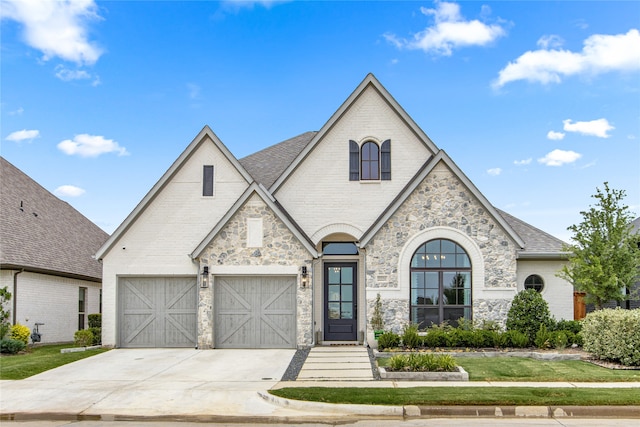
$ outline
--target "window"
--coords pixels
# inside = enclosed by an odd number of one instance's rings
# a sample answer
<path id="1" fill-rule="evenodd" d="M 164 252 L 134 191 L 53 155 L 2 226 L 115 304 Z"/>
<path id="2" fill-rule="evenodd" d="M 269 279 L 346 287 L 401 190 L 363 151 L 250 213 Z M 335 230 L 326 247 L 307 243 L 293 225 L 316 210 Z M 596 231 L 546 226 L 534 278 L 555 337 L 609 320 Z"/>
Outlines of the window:
<path id="1" fill-rule="evenodd" d="M 208 197 L 213 196 L 214 186 L 214 166 L 210 165 L 203 165 L 203 196 Z"/>
<path id="2" fill-rule="evenodd" d="M 540 293 L 544 288 L 544 282 L 542 278 L 538 275 L 529 275 L 525 280 L 524 285 L 525 290 L 526 289 L 533 289 Z"/>
<path id="3" fill-rule="evenodd" d="M 79 301 L 78 318 L 78 329 L 81 330 L 85 329 L 86 306 L 87 288 L 83 287 L 79 287 L 79 298 L 78 303 Z"/>
<path id="4" fill-rule="evenodd" d="M 410 267 L 411 275 L 411 291 L 410 299 L 411 321 L 423 328 L 446 321 L 456 327 L 459 318 L 471 319 L 472 307 L 471 302 L 471 278 L 472 268 L 469 257 L 464 249 L 453 241 L 442 239 L 430 241 L 420 246 L 413 256 Z"/>
<path id="5" fill-rule="evenodd" d="M 326 242 L 322 244 L 323 250 L 323 255 L 358 255 L 358 249 L 355 243 L 349 242 Z"/>
<path id="6" fill-rule="evenodd" d="M 372 141 L 367 141 L 360 146 L 357 142 L 351 140 L 349 147 L 349 163 L 350 167 L 349 174 L 350 181 L 366 181 L 391 180 L 391 157 L 390 140 L 384 141 L 381 146 Z"/>

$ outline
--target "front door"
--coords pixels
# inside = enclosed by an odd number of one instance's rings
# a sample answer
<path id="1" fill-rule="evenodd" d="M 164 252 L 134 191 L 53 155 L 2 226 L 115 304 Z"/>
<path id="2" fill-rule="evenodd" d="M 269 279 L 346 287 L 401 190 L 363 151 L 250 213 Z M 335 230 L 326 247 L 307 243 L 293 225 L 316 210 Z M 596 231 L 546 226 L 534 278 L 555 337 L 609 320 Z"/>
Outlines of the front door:
<path id="1" fill-rule="evenodd" d="M 324 337 L 325 341 L 357 341 L 357 263 L 354 262 L 350 263 L 324 263 L 324 288 L 325 302 L 324 313 L 325 328 Z"/>

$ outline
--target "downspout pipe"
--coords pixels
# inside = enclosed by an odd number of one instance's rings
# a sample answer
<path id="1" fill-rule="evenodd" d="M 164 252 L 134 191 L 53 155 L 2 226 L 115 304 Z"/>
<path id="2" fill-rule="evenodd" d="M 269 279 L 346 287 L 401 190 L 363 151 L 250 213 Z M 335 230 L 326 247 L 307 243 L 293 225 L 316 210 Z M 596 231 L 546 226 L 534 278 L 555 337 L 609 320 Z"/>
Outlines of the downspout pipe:
<path id="1" fill-rule="evenodd" d="M 12 305 L 12 324 L 14 325 L 16 324 L 17 316 L 17 276 L 23 272 L 24 272 L 24 269 L 15 272 L 13 276 L 13 284 Z"/>

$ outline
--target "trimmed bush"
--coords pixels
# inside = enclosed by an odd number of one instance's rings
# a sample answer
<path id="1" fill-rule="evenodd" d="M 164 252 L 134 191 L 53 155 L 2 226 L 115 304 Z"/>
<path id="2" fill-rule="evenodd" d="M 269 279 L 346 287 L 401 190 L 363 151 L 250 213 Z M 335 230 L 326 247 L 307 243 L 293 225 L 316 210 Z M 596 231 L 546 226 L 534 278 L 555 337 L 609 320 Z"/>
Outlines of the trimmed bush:
<path id="1" fill-rule="evenodd" d="M 404 331 L 402 335 L 402 343 L 404 347 L 411 349 L 418 348 L 420 344 L 420 337 L 418 333 L 418 326 L 413 324 L 405 327 Z"/>
<path id="2" fill-rule="evenodd" d="M 599 310 L 588 314 L 582 321 L 582 335 L 584 342 L 583 349 L 600 359 L 608 360 L 631 366 L 640 366 L 640 309 L 628 310 L 618 308 Z"/>
<path id="3" fill-rule="evenodd" d="M 82 330 L 75 331 L 74 338 L 74 342 L 77 346 L 86 347 L 91 346 L 93 342 L 93 333 L 87 329 Z"/>
<path id="4" fill-rule="evenodd" d="M 16 354 L 25 349 L 27 345 L 23 341 L 14 339 L 2 339 L 0 342 L 0 353 L 7 354 Z"/>
<path id="5" fill-rule="evenodd" d="M 413 353 L 407 354 L 396 355 L 390 358 L 389 363 L 388 370 L 393 371 L 420 372 L 452 372 L 456 370 L 457 364 L 451 355 L 436 355 L 428 353 L 422 353 L 420 354 Z"/>
<path id="6" fill-rule="evenodd" d="M 504 342 L 504 347 L 520 348 L 524 348 L 529 346 L 529 337 L 525 334 L 519 331 L 515 330 L 509 330 L 502 334 L 502 338 L 501 338 Z"/>
<path id="7" fill-rule="evenodd" d="M 89 314 L 88 317 L 88 324 L 89 328 L 101 328 L 101 321 L 102 315 L 99 313 L 95 313 L 93 314 Z"/>
<path id="8" fill-rule="evenodd" d="M 529 339 L 529 343 L 533 343 L 537 333 L 541 326 L 550 327 L 554 324 L 550 314 L 547 302 L 543 298 L 540 293 L 532 289 L 528 289 L 518 293 L 514 298 L 507 316 L 506 326 L 508 330 L 516 330 L 525 334 Z"/>
<path id="9" fill-rule="evenodd" d="M 559 331 L 572 332 L 574 335 L 580 333 L 582 326 L 581 322 L 577 320 L 560 320 L 555 324 L 554 331 Z"/>
<path id="10" fill-rule="evenodd" d="M 569 338 L 566 331 L 555 331 L 550 333 L 550 341 L 554 349 L 562 349 L 566 348 L 569 342 Z M 567 332 L 570 333 L 572 332 Z"/>
<path id="11" fill-rule="evenodd" d="M 378 337 L 378 349 L 381 350 L 398 347 L 400 344 L 400 335 L 390 331 L 386 331 Z"/>
<path id="12" fill-rule="evenodd" d="M 429 329 L 426 335 L 422 337 L 422 345 L 426 347 L 436 348 L 437 347 L 442 347 L 446 346 L 446 341 L 447 333 L 445 330 L 433 328 L 434 329 Z"/>
<path id="13" fill-rule="evenodd" d="M 101 328 L 99 327 L 90 327 L 88 330 L 92 332 L 93 338 L 92 345 L 100 345 L 101 343 Z"/>
<path id="14" fill-rule="evenodd" d="M 27 346 L 31 331 L 28 327 L 17 323 L 10 328 L 10 338 L 13 340 L 17 340 L 23 342 Z"/>

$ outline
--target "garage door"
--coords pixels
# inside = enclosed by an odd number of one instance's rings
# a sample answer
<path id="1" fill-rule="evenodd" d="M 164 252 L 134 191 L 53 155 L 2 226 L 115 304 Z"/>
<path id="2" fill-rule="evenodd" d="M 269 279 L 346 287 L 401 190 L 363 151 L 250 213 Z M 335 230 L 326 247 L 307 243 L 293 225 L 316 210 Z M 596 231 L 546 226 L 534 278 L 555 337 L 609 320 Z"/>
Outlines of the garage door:
<path id="1" fill-rule="evenodd" d="M 152 278 L 120 278 L 119 283 L 119 342 L 121 347 L 196 347 L 196 318 L 197 296 L 196 277 L 154 277 Z"/>
<path id="2" fill-rule="evenodd" d="M 215 318 L 215 347 L 220 348 L 296 348 L 295 325 L 296 281 L 295 277 L 216 277 L 214 292 Z"/>

